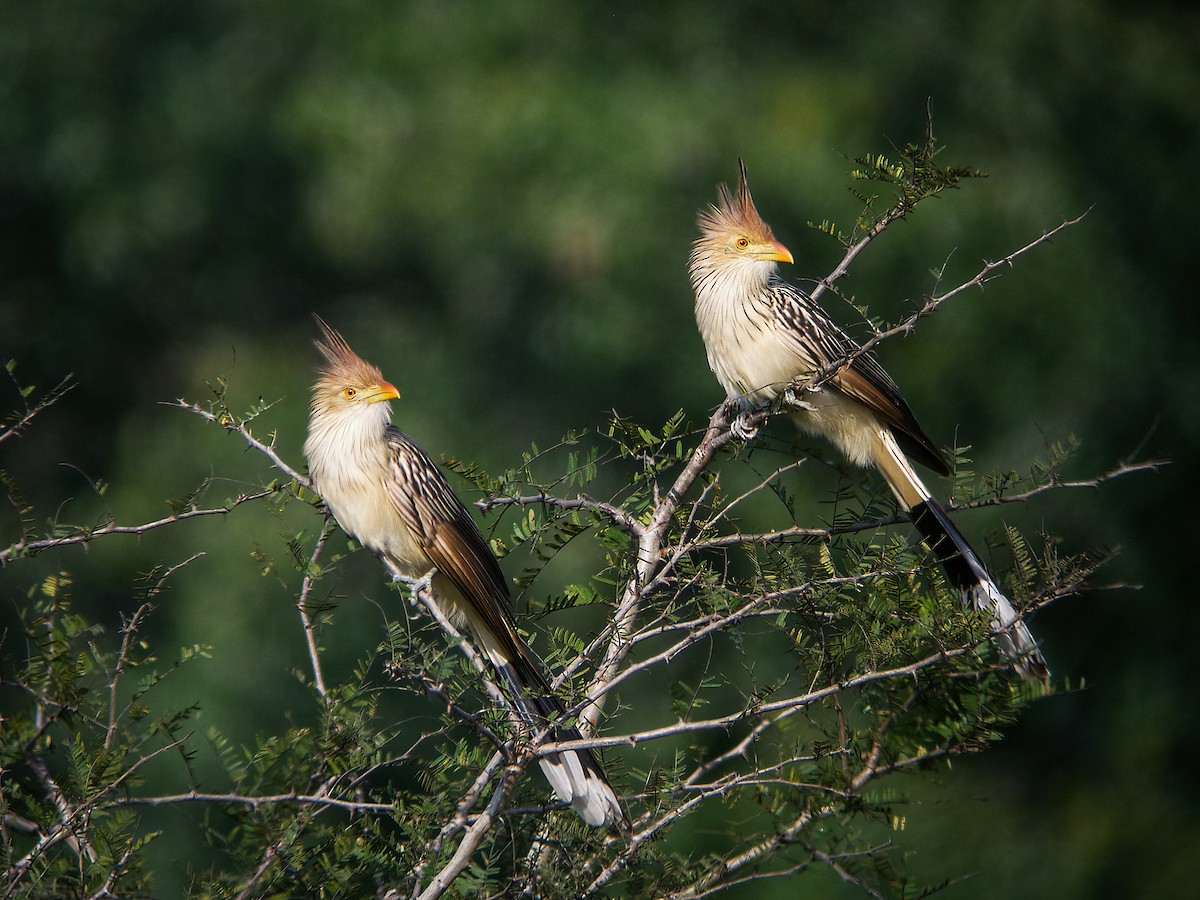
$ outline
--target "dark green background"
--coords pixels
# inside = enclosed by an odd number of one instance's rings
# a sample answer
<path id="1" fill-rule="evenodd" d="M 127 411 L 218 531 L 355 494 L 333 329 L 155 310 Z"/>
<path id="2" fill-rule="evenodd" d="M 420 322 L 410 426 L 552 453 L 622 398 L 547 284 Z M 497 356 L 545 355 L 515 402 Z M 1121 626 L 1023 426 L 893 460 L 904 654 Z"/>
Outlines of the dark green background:
<path id="1" fill-rule="evenodd" d="M 991 176 L 923 206 L 863 256 L 845 287 L 874 314 L 894 321 L 934 285 L 935 267 L 953 284 L 1068 217 L 1089 217 L 997 281 L 956 300 L 880 353 L 935 441 L 971 444 L 978 472 L 1026 468 L 1049 441 L 1077 434 L 1083 446 L 1069 473 L 1084 478 L 1135 452 L 1174 460 L 1164 471 L 960 521 L 975 536 L 1010 520 L 1032 537 L 1043 527 L 1072 551 L 1120 545 L 1105 580 L 1144 586 L 1070 599 L 1035 621 L 1057 675 L 1086 689 L 1039 702 L 996 750 L 939 773 L 934 787 L 913 776 L 891 783 L 911 795 L 903 841 L 917 879 L 975 873 L 946 897 L 1190 897 L 1200 871 L 1197 815 L 1193 464 L 1198 418 L 1196 172 L 1200 139 L 1200 17 L 1191 4 L 1095 2 L 731 3 L 113 3 L 6 3 L 0 14 L 0 360 L 17 359 L 21 381 L 47 387 L 71 371 L 79 386 L 0 456 L 42 517 L 84 522 L 106 510 L 128 523 L 165 513 L 163 502 L 214 475 L 213 503 L 269 473 L 258 457 L 163 400 L 207 398 L 206 378 L 227 377 L 234 407 L 278 399 L 261 424 L 298 465 L 314 354 L 310 312 L 319 311 L 402 389 L 397 420 L 432 451 L 498 468 L 571 428 L 600 425 L 610 407 L 653 424 L 682 407 L 697 421 L 721 398 L 693 324 L 686 263 L 696 212 L 745 157 L 761 211 L 796 256 L 793 278 L 819 278 L 840 258 L 838 245 L 805 225 L 829 217 L 848 227 L 860 208 L 847 188 L 848 158 L 921 139 L 927 102 L 946 161 L 981 168 Z M 137 571 L 207 551 L 181 575 L 154 620 L 164 647 L 210 642 L 215 654 L 170 687 L 179 702 L 202 699 L 201 722 L 246 735 L 278 726 L 305 696 L 287 670 L 304 662 L 288 585 L 258 577 L 252 546 L 281 557 L 282 532 L 313 525 L 251 513 L 24 564 L 0 575 L 6 617 L 41 572 L 65 566 L 79 577 L 79 602 L 115 627 Z M 338 612 L 330 642 L 343 672 L 382 635 L 377 570 L 356 559 L 363 591 Z M 0 511 L 0 542 L 15 537 L 15 515 Z M 3 410 L 18 406 L 15 388 L 0 384 Z M 841 322 L 856 321 L 848 305 L 830 301 Z M 799 484 L 816 502 L 830 485 Z M 88 485 L 93 478 L 112 483 L 102 499 Z"/>

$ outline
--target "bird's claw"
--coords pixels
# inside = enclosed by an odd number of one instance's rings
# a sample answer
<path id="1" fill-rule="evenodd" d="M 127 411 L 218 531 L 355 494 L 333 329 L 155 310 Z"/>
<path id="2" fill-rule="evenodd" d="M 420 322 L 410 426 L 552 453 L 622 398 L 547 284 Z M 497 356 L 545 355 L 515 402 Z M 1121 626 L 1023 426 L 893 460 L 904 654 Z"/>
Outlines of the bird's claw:
<path id="1" fill-rule="evenodd" d="M 800 387 L 789 385 L 784 390 L 780 398 L 783 406 L 789 409 L 812 412 L 817 408 L 807 400 L 803 399 L 803 394 L 820 390 L 820 388 Z"/>
<path id="2" fill-rule="evenodd" d="M 415 605 L 418 595 L 423 591 L 427 591 L 431 589 L 432 578 L 437 569 L 432 569 L 420 578 L 413 579 L 402 575 L 397 574 L 393 576 L 394 582 L 404 584 L 409 590 L 409 601 Z"/>
<path id="3" fill-rule="evenodd" d="M 737 415 L 731 424 L 730 429 L 734 436 L 743 441 L 749 442 L 757 436 L 760 430 L 760 424 L 750 422 L 751 413 L 747 411 L 743 411 Z"/>

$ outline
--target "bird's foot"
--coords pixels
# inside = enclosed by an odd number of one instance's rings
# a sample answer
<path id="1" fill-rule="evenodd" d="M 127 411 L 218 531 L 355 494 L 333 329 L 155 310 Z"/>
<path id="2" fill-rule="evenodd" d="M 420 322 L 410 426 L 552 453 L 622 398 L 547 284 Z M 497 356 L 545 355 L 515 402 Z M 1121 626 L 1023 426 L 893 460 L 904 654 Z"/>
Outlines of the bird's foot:
<path id="1" fill-rule="evenodd" d="M 743 441 L 748 442 L 756 438 L 760 430 L 760 424 L 751 422 L 750 420 L 753 413 L 749 411 L 743 411 L 737 415 L 731 424 L 730 429 L 734 436 Z"/>
<path id="2" fill-rule="evenodd" d="M 730 431 L 738 439 L 748 442 L 756 438 L 760 430 L 761 421 L 755 422 L 750 420 L 764 410 L 743 396 L 727 400 L 726 411 L 727 417 L 731 418 Z"/>
<path id="3" fill-rule="evenodd" d="M 418 595 L 423 591 L 427 591 L 431 589 L 432 579 L 437 569 L 432 569 L 420 578 L 413 579 L 402 575 L 397 574 L 393 576 L 394 582 L 404 584 L 409 590 L 409 598 L 412 603 L 416 604 Z"/>
<path id="4" fill-rule="evenodd" d="M 822 389 L 805 386 L 801 386 L 789 384 L 784 390 L 780 399 L 783 407 L 791 410 L 811 412 L 816 409 L 815 405 L 804 398 L 806 394 L 818 392 Z"/>

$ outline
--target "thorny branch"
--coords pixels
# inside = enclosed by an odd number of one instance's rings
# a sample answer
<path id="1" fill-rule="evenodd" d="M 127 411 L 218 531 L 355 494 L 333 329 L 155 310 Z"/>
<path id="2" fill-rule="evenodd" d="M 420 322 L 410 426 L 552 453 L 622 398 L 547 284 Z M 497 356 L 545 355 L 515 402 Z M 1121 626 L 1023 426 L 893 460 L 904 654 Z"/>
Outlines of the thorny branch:
<path id="1" fill-rule="evenodd" d="M 1043 494 L 1054 491 L 1078 489 L 1096 489 L 1113 480 L 1131 474 L 1143 472 L 1155 472 L 1169 464 L 1167 459 L 1153 459 L 1141 461 L 1126 460 L 1092 479 L 1065 480 L 1053 473 L 1047 482 L 1019 492 L 1008 492 L 998 491 L 995 495 L 985 497 L 956 506 L 947 506 L 950 511 L 960 509 L 975 509 L 1015 503 L 1023 503 Z"/>
<path id="2" fill-rule="evenodd" d="M 268 444 L 255 437 L 247 423 L 224 411 L 214 412 L 196 403 L 190 403 L 180 397 L 174 404 L 169 404 L 193 413 L 223 428 L 229 432 L 237 434 L 251 447 L 266 455 L 275 467 L 303 487 L 311 489 L 312 485 L 310 479 L 284 461 L 275 450 L 273 438 Z"/>
<path id="3" fill-rule="evenodd" d="M 837 536 L 873 531 L 909 522 L 909 517 L 901 512 L 892 515 L 825 527 L 803 526 L 798 525 L 767 532 L 748 532 L 734 531 L 709 537 L 700 537 L 678 544 L 676 552 L 692 553 L 737 546 L 762 545 L 798 540 L 828 542 Z M 1170 463 L 1166 459 L 1122 462 L 1093 478 L 1066 480 L 1054 474 L 1044 483 L 1019 491 L 1000 490 L 977 499 L 961 503 L 944 502 L 944 507 L 951 513 L 1027 502 L 1041 495 L 1061 490 L 1084 489 L 1096 489 L 1115 479 L 1135 473 L 1156 471 Z"/>
<path id="4" fill-rule="evenodd" d="M 1074 218 L 1064 220 L 1018 249 L 995 261 L 985 261 L 980 269 L 973 277 L 942 293 L 933 293 L 927 296 L 922 306 L 894 326 L 879 330 L 850 353 L 812 374 L 797 380 L 793 387 L 804 392 L 818 390 L 839 372 L 851 364 L 858 358 L 869 353 L 882 341 L 912 332 L 918 321 L 931 315 L 946 301 L 973 288 L 982 288 L 986 283 L 1003 274 L 1000 270 L 1013 267 L 1017 259 L 1048 242 L 1060 233 L 1082 221 L 1088 215 L 1087 211 Z M 838 274 L 877 233 L 876 229 L 882 224 L 884 228 L 898 217 L 889 219 L 886 213 L 864 238 L 851 248 L 841 264 L 814 289 L 811 295 L 815 300 Z"/>
<path id="5" fill-rule="evenodd" d="M 291 804 L 342 809 L 351 812 L 373 812 L 388 813 L 395 809 L 393 804 L 341 799 L 324 792 L 308 794 L 293 791 L 266 795 L 243 794 L 234 792 L 205 792 L 193 790 L 174 794 L 123 797 L 101 804 L 100 808 L 117 808 L 131 806 L 164 806 L 191 803 L 214 803 L 246 806 L 254 808 L 277 804 Z"/>
<path id="6" fill-rule="evenodd" d="M 639 520 L 620 507 L 610 502 L 600 501 L 584 496 L 569 498 L 554 496 L 543 491 L 531 496 L 491 497 L 480 501 L 475 505 L 484 512 L 508 506 L 518 506 L 523 507 L 543 505 L 567 511 L 580 509 L 594 512 L 603 516 L 636 535 L 642 534 L 646 529 Z"/>
<path id="7" fill-rule="evenodd" d="M 312 570 L 316 567 L 328 541 L 334 530 L 334 525 L 327 516 L 309 560 L 309 571 L 305 572 L 296 604 L 301 619 L 314 680 L 314 687 L 320 697 L 327 702 L 328 696 L 320 660 L 320 655 L 316 635 L 317 625 L 309 611 L 309 602 L 317 580 Z"/>
<path id="8" fill-rule="evenodd" d="M 768 703 L 759 703 L 747 708 L 707 719 L 678 721 L 672 724 L 625 735 L 615 735 L 578 740 L 546 743 L 536 749 L 538 755 L 573 749 L 636 745 L 679 735 L 707 731 L 727 731 L 737 725 L 777 713 L 782 717 L 811 706 L 842 693 L 876 682 L 901 680 L 915 677 L 922 671 L 974 652 L 975 646 L 971 645 L 940 650 L 911 664 L 878 670 L 867 670 L 816 690 Z"/>
<path id="9" fill-rule="evenodd" d="M 37 415 L 54 404 L 75 387 L 71 380 L 72 376 L 68 375 L 53 388 L 40 398 L 31 406 L 27 404 L 25 410 L 15 417 L 12 424 L 7 427 L 0 429 L 0 443 L 12 437 L 18 437 L 26 430 Z M 13 378 L 11 368 L 8 373 L 22 398 L 26 397 L 33 388 L 24 388 Z"/>
<path id="10" fill-rule="evenodd" d="M 89 527 L 81 527 L 63 534 L 51 535 L 37 539 L 24 538 L 6 548 L 0 550 L 0 566 L 5 565 L 11 559 L 59 547 L 71 545 L 86 545 L 99 538 L 115 535 L 128 535 L 137 536 L 181 522 L 197 518 L 227 515 L 240 506 L 258 501 L 277 493 L 279 489 L 274 486 L 262 490 L 240 494 L 222 506 L 207 508 L 197 507 L 186 509 L 158 519 L 134 525 L 120 525 L 112 521 Z"/>
<path id="11" fill-rule="evenodd" d="M 143 618 L 148 615 L 152 607 L 152 603 L 146 600 L 121 626 L 121 641 L 117 656 L 116 665 L 109 677 L 109 717 L 104 744 L 105 750 L 111 750 L 116 736 L 119 723 L 118 711 L 119 697 L 119 687 L 130 654 L 131 644 L 137 633 Z"/>

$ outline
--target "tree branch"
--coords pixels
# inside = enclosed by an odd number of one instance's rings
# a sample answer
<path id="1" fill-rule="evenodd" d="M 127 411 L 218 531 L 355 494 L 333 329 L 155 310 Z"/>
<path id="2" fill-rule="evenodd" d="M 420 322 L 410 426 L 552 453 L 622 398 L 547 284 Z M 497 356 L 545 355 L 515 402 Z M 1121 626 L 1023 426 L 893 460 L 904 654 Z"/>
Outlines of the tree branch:
<path id="1" fill-rule="evenodd" d="M 111 521 L 105 524 L 60 535 L 51 535 L 35 540 L 23 539 L 8 547 L 0 550 L 0 566 L 4 565 L 11 559 L 59 547 L 80 544 L 85 545 L 98 538 L 113 535 L 129 535 L 138 536 L 180 522 L 202 517 L 227 515 L 239 506 L 261 500 L 282 490 L 277 487 L 269 487 L 263 490 L 239 495 L 220 507 L 187 509 L 159 519 L 136 525 L 121 526 Z"/>
<path id="2" fill-rule="evenodd" d="M 562 498 L 543 492 L 535 495 L 521 496 L 496 496 L 477 501 L 475 505 L 484 512 L 508 506 L 518 506 L 523 507 L 544 505 L 564 510 L 584 510 L 597 513 L 629 531 L 636 536 L 640 536 L 646 529 L 639 520 L 618 506 L 604 501 L 598 501 L 582 495 L 571 498 Z"/>
<path id="3" fill-rule="evenodd" d="M 321 792 L 313 794 L 293 791 L 266 795 L 248 795 L 231 792 L 204 792 L 192 790 L 174 794 L 120 797 L 97 804 L 97 808 L 106 809 L 141 806 L 157 807 L 193 803 L 223 803 L 248 807 L 255 809 L 270 805 L 293 803 L 298 805 L 334 808 L 354 812 L 395 813 L 395 804 L 340 799 Z"/>
<path id="4" fill-rule="evenodd" d="M 606 686 L 616 674 L 629 651 L 628 637 L 644 596 L 644 586 L 650 582 L 660 562 L 662 544 L 674 515 L 680 504 L 699 476 L 714 458 L 717 451 L 733 438 L 728 430 L 725 407 L 720 407 L 713 413 L 703 436 L 687 464 L 664 495 L 658 498 L 648 524 L 637 536 L 637 560 L 633 576 L 626 582 L 621 600 L 612 618 L 603 657 L 594 674 L 587 692 L 589 702 L 583 709 L 579 718 L 580 732 L 585 735 L 594 730 L 602 713 Z"/>
<path id="5" fill-rule="evenodd" d="M 314 687 L 323 702 L 328 702 L 328 696 L 322 669 L 315 631 L 317 626 L 308 612 L 308 603 L 317 580 L 311 570 L 315 567 L 336 525 L 328 514 L 323 523 L 322 529 L 309 560 L 309 571 L 305 571 L 296 605 L 301 619 L 305 637 L 305 641 L 314 677 Z"/>
<path id="6" fill-rule="evenodd" d="M 1066 219 L 1015 251 L 996 261 L 986 261 L 974 277 L 941 294 L 934 293 L 928 296 L 922 306 L 898 324 L 884 330 L 875 332 L 872 337 L 841 358 L 793 382 L 793 387 L 799 390 L 815 391 L 864 354 L 870 353 L 877 344 L 894 336 L 911 333 L 919 320 L 930 315 L 944 302 L 972 288 L 979 288 L 1000 274 L 999 269 L 1013 266 L 1016 260 L 1051 240 L 1062 231 L 1079 223 L 1089 213 L 1086 211 L 1073 219 Z M 815 300 L 819 292 L 814 290 L 812 296 Z"/>
<path id="7" fill-rule="evenodd" d="M 27 405 L 24 411 L 16 419 L 12 425 L 0 430 L 0 443 L 12 437 L 18 437 L 26 430 L 37 415 L 54 404 L 73 389 L 76 385 L 69 380 L 74 376 L 69 374 L 43 396 L 32 406 Z M 7 371 L 23 400 L 33 388 L 24 388 L 13 378 L 11 366 Z"/>
<path id="8" fill-rule="evenodd" d="M 515 779 L 520 773 L 519 769 L 508 767 L 492 795 L 487 806 L 466 830 L 450 861 L 445 865 L 418 896 L 418 900 L 435 900 L 443 894 L 467 866 L 483 838 L 491 829 Z"/>
<path id="9" fill-rule="evenodd" d="M 227 431 L 238 434 L 252 447 L 267 456 L 274 466 L 305 488 L 312 489 L 312 484 L 309 478 L 287 464 L 275 451 L 273 440 L 269 445 L 256 438 L 244 421 L 240 421 L 227 413 L 217 414 L 203 408 L 199 404 L 189 403 L 181 398 L 169 405 L 189 411 L 221 427 Z"/>
<path id="10" fill-rule="evenodd" d="M 1023 503 L 1048 492 L 1066 489 L 1096 489 L 1108 482 L 1130 474 L 1142 472 L 1155 472 L 1171 463 L 1165 459 L 1153 459 L 1139 462 L 1122 461 L 1112 468 L 1090 479 L 1065 480 L 1053 475 L 1048 482 L 1018 493 L 998 493 L 994 496 L 986 497 L 947 508 L 952 511 L 963 509 L 975 509 L 992 507 L 1015 503 Z"/>

